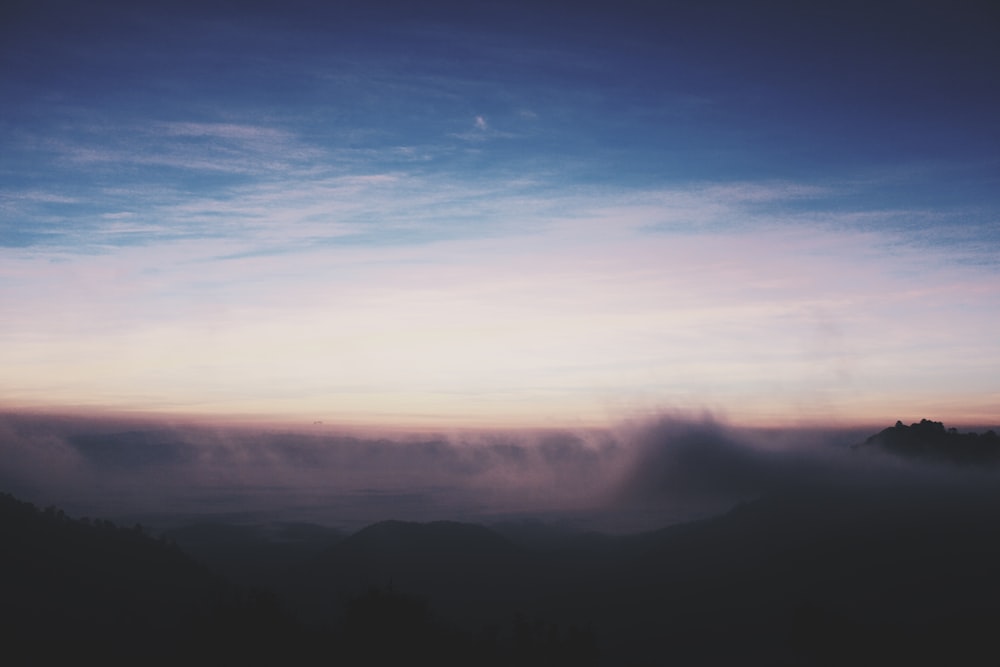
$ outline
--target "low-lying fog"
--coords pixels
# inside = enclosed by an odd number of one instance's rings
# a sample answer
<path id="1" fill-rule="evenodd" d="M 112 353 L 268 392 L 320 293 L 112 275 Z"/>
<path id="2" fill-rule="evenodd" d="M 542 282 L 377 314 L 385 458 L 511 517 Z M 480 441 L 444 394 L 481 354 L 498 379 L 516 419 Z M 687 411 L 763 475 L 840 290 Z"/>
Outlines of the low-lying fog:
<path id="1" fill-rule="evenodd" d="M 253 522 L 277 520 L 308 521 L 352 530 L 383 519 L 427 521 L 440 519 L 487 522 L 531 517 L 579 528 L 622 533 L 654 528 L 723 511 L 737 503 L 784 487 L 841 484 L 945 483 L 959 475 L 963 483 L 994 477 L 991 470 L 958 469 L 904 461 L 874 448 L 855 447 L 877 428 L 745 429 L 703 416 L 668 415 L 603 430 L 472 431 L 382 435 L 352 433 L 319 423 L 298 429 L 188 424 L 167 421 L 98 419 L 9 414 L 0 416 L 0 489 L 41 506 L 57 505 L 73 516 L 92 516 L 145 524 L 156 530 L 203 518 Z"/>

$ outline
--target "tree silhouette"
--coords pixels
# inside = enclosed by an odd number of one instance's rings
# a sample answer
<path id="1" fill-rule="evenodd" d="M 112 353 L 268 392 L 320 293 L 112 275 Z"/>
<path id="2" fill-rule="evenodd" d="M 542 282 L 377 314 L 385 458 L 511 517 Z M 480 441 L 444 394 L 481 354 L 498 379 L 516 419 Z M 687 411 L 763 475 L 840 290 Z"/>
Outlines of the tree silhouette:
<path id="1" fill-rule="evenodd" d="M 954 428 L 945 428 L 944 423 L 923 419 L 919 422 L 907 426 L 898 420 L 894 427 L 888 428 L 868 438 L 865 444 L 877 446 L 901 456 L 962 464 L 981 465 L 992 465 L 1000 463 L 1000 437 L 992 430 L 979 434 L 974 432 L 960 433 Z"/>

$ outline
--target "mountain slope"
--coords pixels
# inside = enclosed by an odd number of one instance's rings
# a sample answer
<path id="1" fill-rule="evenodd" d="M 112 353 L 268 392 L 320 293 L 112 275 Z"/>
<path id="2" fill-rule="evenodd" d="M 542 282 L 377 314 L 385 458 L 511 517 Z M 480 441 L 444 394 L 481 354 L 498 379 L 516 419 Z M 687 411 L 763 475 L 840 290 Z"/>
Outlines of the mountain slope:
<path id="1" fill-rule="evenodd" d="M 1000 495 L 992 490 L 924 487 L 862 488 L 843 486 L 785 493 L 743 504 L 723 516 L 634 536 L 608 539 L 598 548 L 580 546 L 548 551 L 520 548 L 485 528 L 463 524 L 417 524 L 386 522 L 369 527 L 334 547 L 300 571 L 302 586 L 311 587 L 313 610 L 330 617 L 342 612 L 342 602 L 368 586 L 387 586 L 428 599 L 434 611 L 467 629 L 502 623 L 519 612 L 528 618 L 543 618 L 565 626 L 594 627 L 606 654 L 617 664 L 834 664 L 849 659 L 856 664 L 938 664 L 952 655 L 971 665 L 990 646 L 985 624 L 1000 622 L 1000 537 L 996 528 L 1000 514 Z"/>
<path id="2" fill-rule="evenodd" d="M 55 508 L 43 510 L 0 493 L 0 590 L 4 591 L 0 625 L 0 651 L 28 664 L 57 664 L 84 659 L 105 664 L 173 664 L 211 657 L 254 663 L 286 653 L 285 642 L 299 634 L 268 595 L 241 591 L 166 543 L 153 540 L 137 529 L 123 529 L 103 520 L 71 519 Z"/>
<path id="3" fill-rule="evenodd" d="M 484 526 L 453 522 L 418 523 L 386 521 L 368 527 L 351 536 L 292 572 L 284 590 L 313 622 L 325 622 L 341 614 L 349 597 L 370 588 L 391 586 L 401 591 L 429 598 L 436 609 L 451 619 L 480 620 L 496 609 L 513 609 L 526 594 L 524 590 L 538 575 L 539 567 L 530 553 Z"/>

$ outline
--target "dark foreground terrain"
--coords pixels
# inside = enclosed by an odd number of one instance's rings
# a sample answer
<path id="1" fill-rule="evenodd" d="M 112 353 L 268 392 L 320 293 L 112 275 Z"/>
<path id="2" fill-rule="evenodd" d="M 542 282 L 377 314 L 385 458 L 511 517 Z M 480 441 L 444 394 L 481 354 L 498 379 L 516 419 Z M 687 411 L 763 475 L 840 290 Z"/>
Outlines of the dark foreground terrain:
<path id="1" fill-rule="evenodd" d="M 985 483 L 909 480 L 872 484 L 833 483 L 784 489 L 740 505 L 720 517 L 630 536 L 564 533 L 533 523 L 486 526 L 452 522 L 412 523 L 385 521 L 350 535 L 303 523 L 260 526 L 192 525 L 155 539 L 136 528 L 121 528 L 104 521 L 67 518 L 55 508 L 41 510 L 6 495 L 0 498 L 3 648 L 19 664 L 54 664 L 96 658 L 107 664 L 277 664 L 682 665 L 996 664 L 1000 655 L 994 636 L 1000 621 L 1000 497 L 988 474 Z M 953 441 L 930 423 L 886 430 L 861 447 L 909 448 L 919 456 Z M 958 462 L 992 461 L 992 452 L 977 453 L 965 438 Z M 917 437 L 922 428 L 940 441 L 935 445 Z M 979 445 L 995 447 L 989 436 Z"/>

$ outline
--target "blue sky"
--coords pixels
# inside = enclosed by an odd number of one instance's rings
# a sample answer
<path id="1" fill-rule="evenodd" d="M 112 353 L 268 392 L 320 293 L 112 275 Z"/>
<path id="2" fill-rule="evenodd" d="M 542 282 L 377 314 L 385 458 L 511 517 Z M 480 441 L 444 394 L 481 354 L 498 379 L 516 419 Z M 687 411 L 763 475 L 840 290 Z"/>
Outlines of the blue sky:
<path id="1" fill-rule="evenodd" d="M 657 410 L 701 410 L 748 422 L 944 420 L 995 424 L 1000 397 L 1000 76 L 997 20 L 984 3 L 685 3 L 621 2 L 586 9 L 571 3 L 289 3 L 13 3 L 0 19 L 0 357 L 0 406 L 261 416 L 369 423 L 598 424 Z"/>

